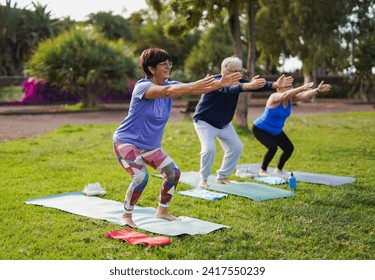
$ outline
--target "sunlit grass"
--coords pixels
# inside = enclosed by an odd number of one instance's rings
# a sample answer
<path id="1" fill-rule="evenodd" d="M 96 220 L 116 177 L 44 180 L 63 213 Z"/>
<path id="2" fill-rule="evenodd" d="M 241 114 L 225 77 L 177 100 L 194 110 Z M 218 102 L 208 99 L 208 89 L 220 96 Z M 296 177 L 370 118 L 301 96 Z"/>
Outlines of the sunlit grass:
<path id="1" fill-rule="evenodd" d="M 188 216 L 226 225 L 232 227 L 201 235 L 172 237 L 172 244 L 161 247 L 145 247 L 127 244 L 104 238 L 105 232 L 122 228 L 111 223 L 70 214 L 54 209 L 24 204 L 25 200 L 66 192 L 80 191 L 89 183 L 100 182 L 107 192 L 106 198 L 122 202 L 130 178 L 121 168 L 114 157 L 111 138 L 117 125 L 99 125 L 63 126 L 56 130 L 38 137 L 0 143 L 0 165 L 1 173 L 0 190 L 1 204 L 0 259 L 135 259 L 188 260 L 213 259 L 375 259 L 375 231 L 374 227 L 375 207 L 375 119 L 373 112 L 329 114 L 289 118 L 285 129 L 295 145 L 295 151 L 285 169 L 355 177 L 358 182 L 338 187 L 332 187 L 298 182 L 297 197 L 259 202 L 231 195 L 219 201 L 209 201 L 186 197 L 175 194 L 169 211 L 178 216 Z M 200 145 L 190 120 L 168 123 L 163 140 L 163 146 L 182 171 L 198 171 Z M 240 136 L 245 148 L 239 163 L 259 163 L 265 151 L 249 132 L 241 131 Z M 149 183 L 138 205 L 145 207 L 156 207 L 161 180 L 150 175 Z M 219 144 L 212 173 L 219 168 L 223 156 Z M 191 187 L 180 183 L 177 189 L 184 190 Z M 233 175 L 229 179 L 241 180 Z M 276 187 L 287 189 L 286 185 Z M 157 173 L 150 169 L 150 173 Z"/>

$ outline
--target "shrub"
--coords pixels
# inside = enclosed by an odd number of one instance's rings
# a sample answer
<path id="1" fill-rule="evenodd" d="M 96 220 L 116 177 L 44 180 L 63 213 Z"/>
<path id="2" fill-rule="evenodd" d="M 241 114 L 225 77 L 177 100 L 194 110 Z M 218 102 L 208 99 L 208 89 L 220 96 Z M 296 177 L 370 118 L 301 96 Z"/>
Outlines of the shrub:
<path id="1" fill-rule="evenodd" d="M 5 103 L 15 105 L 45 104 L 73 103 L 81 101 L 80 96 L 76 95 L 68 90 L 64 90 L 58 87 L 53 86 L 49 83 L 37 78 L 29 78 L 24 81 L 22 85 L 24 92 L 24 94 L 21 100 L 9 101 Z M 134 80 L 129 80 L 129 89 L 121 93 L 112 90 L 101 92 L 98 97 L 100 102 L 122 102 L 127 101 L 131 98 L 132 89 L 134 88 L 135 82 Z"/>
<path id="2" fill-rule="evenodd" d="M 27 63 L 28 73 L 45 81 L 63 90 L 67 90 L 79 97 L 83 104 L 90 107 L 97 105 L 100 93 L 117 92 L 125 92 L 129 87 L 128 80 L 135 75 L 135 65 L 132 53 L 130 49 L 123 40 L 115 41 L 111 41 L 105 38 L 101 33 L 96 31 L 94 27 L 88 26 L 75 26 L 71 29 L 63 33 L 56 37 L 41 42 L 31 60 Z"/>

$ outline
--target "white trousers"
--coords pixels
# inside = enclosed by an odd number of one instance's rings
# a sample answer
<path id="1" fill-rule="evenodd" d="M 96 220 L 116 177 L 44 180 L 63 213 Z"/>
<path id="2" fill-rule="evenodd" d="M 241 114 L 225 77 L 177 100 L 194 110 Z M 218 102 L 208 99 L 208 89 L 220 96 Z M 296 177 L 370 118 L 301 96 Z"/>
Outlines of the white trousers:
<path id="1" fill-rule="evenodd" d="M 194 126 L 201 144 L 201 149 L 200 156 L 201 154 L 200 167 L 200 177 L 207 180 L 208 176 L 211 175 L 211 170 L 216 152 L 215 136 L 217 138 L 223 149 L 224 153 L 224 157 L 220 168 L 217 172 L 217 178 L 224 178 L 230 175 L 235 169 L 242 153 L 243 149 L 243 145 L 238 136 L 232 124 L 232 123 L 221 129 L 218 129 L 203 121 L 199 120 L 198 122 L 194 122 Z"/>

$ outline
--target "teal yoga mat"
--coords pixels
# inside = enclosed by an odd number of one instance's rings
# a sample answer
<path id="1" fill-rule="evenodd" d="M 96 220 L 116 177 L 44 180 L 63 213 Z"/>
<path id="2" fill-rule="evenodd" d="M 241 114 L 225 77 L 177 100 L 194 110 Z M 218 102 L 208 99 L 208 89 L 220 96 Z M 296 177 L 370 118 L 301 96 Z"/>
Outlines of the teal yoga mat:
<path id="1" fill-rule="evenodd" d="M 297 195 L 290 191 L 269 186 L 257 183 L 247 182 L 234 182 L 231 184 L 219 184 L 215 182 L 215 176 L 209 176 L 208 179 L 209 190 L 219 191 L 220 192 L 235 195 L 249 198 L 255 201 L 262 201 L 281 198 L 291 197 Z M 179 182 L 184 183 L 195 188 L 198 187 L 200 178 L 199 173 L 195 171 L 191 171 L 189 172 L 182 172 Z M 160 174 L 155 176 L 161 178 Z"/>
<path id="2" fill-rule="evenodd" d="M 25 203 L 53 208 L 68 212 L 74 214 L 107 221 L 117 225 L 124 226 L 122 219 L 123 207 L 123 203 L 94 196 L 87 196 L 80 192 L 71 192 L 39 198 L 26 200 Z M 172 236 L 187 234 L 191 235 L 204 234 L 223 228 L 230 228 L 228 226 L 209 222 L 189 217 L 182 216 L 180 221 L 170 221 L 155 218 L 156 209 L 149 207 L 145 208 L 136 206 L 134 211 L 133 218 L 139 229 L 154 233 Z"/>
<path id="3" fill-rule="evenodd" d="M 330 186 L 340 186 L 346 184 L 353 183 L 357 180 L 352 177 L 341 176 L 325 174 L 310 173 L 306 172 L 297 171 L 293 171 L 293 173 L 296 178 L 297 182 L 299 181 L 309 183 L 320 184 Z M 256 174 L 259 172 L 261 164 L 242 164 L 237 166 L 236 176 L 242 177 L 242 178 L 258 176 Z M 269 174 L 273 174 L 274 168 L 270 167 L 268 169 Z M 291 171 L 285 171 L 289 173 Z M 286 179 L 288 178 L 283 178 Z"/>

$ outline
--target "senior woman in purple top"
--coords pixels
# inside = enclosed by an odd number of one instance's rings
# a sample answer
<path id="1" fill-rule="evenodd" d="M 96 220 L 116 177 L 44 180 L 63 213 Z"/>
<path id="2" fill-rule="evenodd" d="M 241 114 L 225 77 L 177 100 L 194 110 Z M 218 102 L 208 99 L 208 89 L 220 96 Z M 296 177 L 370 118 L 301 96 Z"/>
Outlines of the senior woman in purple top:
<path id="1" fill-rule="evenodd" d="M 170 214 L 167 210 L 180 177 L 180 171 L 172 159 L 161 147 L 161 142 L 165 126 L 169 118 L 172 106 L 172 98 L 192 94 L 201 94 L 239 83 L 241 73 L 225 73 L 220 80 L 208 75 L 203 79 L 189 83 L 182 83 L 175 81 L 168 81 L 173 63 L 171 57 L 165 50 L 158 48 L 144 50 L 140 57 L 140 64 L 146 77 L 137 82 L 133 91 L 128 114 L 113 135 L 114 151 L 120 164 L 132 178 L 125 197 L 123 218 L 126 225 L 133 227 L 137 227 L 132 218 L 134 207 L 141 195 L 148 182 L 148 174 L 146 164 L 158 171 L 164 178 L 161 187 L 156 217 L 173 221 L 178 220 L 178 218 Z"/>

